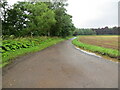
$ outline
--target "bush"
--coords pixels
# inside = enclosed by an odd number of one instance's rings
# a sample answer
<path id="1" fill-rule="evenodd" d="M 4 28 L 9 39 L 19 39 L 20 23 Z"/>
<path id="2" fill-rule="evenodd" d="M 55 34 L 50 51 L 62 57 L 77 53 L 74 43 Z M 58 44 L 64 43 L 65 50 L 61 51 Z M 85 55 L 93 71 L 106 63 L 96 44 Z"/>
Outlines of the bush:
<path id="1" fill-rule="evenodd" d="M 47 40 L 53 40 L 48 37 L 47 38 L 45 37 L 37 37 L 35 38 L 21 38 L 13 39 L 3 40 L 2 44 L 3 42 L 3 45 L 1 47 L 1 52 L 3 57 L 7 56 L 6 55 L 5 53 L 10 51 L 14 51 L 18 49 L 27 48 L 28 48 L 40 45 L 40 43 L 41 43 Z"/>

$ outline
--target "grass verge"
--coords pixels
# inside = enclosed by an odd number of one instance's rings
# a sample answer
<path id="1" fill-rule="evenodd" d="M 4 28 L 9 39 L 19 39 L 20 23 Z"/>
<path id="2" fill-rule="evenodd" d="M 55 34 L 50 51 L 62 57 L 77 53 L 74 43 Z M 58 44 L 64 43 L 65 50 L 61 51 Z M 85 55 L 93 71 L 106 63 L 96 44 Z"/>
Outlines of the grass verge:
<path id="1" fill-rule="evenodd" d="M 79 41 L 78 42 L 78 38 L 75 39 L 71 42 L 76 46 L 85 50 L 86 50 L 99 54 L 103 56 L 108 56 L 112 58 L 114 58 L 120 60 L 119 56 L 120 58 L 120 52 L 117 50 L 110 49 L 101 47 L 88 44 L 83 43 Z"/>
<path id="2" fill-rule="evenodd" d="M 45 40 L 44 42 L 40 43 L 40 45 L 28 48 L 22 48 L 14 51 L 10 51 L 6 53 L 7 55 L 8 56 L 2 57 L 2 64 L 0 64 L 0 67 L 4 67 L 12 62 L 13 60 L 14 59 L 19 56 L 23 56 L 24 55 L 32 52 L 36 52 L 44 49 L 53 45 L 55 45 L 55 44 L 60 42 L 71 38 L 72 37 L 69 37 L 65 38 L 53 38 L 50 40 Z"/>

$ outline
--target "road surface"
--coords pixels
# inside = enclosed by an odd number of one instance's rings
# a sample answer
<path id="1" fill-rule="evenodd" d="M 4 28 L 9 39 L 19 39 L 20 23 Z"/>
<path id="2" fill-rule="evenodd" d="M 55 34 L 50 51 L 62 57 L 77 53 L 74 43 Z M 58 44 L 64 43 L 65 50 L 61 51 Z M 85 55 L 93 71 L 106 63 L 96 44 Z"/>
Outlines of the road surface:
<path id="1" fill-rule="evenodd" d="M 32 54 L 27 55 L 20 58 L 16 59 L 14 63 L 3 69 L 3 88 L 118 88 L 118 64 L 114 62 L 93 56 L 86 54 L 78 50 L 72 45 L 71 40 L 67 40 L 67 41 L 62 42 L 51 47 L 45 49 L 39 52 Z"/>

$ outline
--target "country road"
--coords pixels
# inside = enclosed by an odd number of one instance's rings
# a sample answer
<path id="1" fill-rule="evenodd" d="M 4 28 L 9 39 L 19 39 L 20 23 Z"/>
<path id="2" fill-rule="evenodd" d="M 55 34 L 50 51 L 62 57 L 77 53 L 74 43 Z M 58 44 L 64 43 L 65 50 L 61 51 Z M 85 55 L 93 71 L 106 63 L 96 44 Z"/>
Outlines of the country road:
<path id="1" fill-rule="evenodd" d="M 78 50 L 72 45 L 71 40 L 67 40 L 67 41 L 62 42 L 51 47 L 45 49 L 39 52 L 32 54 L 27 55 L 20 58 L 16 59 L 14 63 L 10 65 L 3 69 L 3 88 L 118 88 L 118 64 L 105 59 L 94 56 L 89 55 L 82 52 Z"/>

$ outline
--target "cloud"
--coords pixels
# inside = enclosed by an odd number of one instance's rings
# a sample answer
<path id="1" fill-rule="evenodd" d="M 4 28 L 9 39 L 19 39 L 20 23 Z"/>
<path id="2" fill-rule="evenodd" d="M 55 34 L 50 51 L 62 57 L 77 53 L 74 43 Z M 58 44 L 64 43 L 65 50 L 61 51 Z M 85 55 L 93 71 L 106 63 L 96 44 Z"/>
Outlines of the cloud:
<path id="1" fill-rule="evenodd" d="M 68 0 L 69 6 L 67 7 L 68 13 L 72 15 L 73 17 L 73 23 L 74 23 L 76 27 L 83 28 L 90 28 L 94 27 L 92 28 L 102 27 L 107 26 L 105 25 L 112 27 L 110 26 L 114 26 L 116 25 L 117 27 L 118 15 L 118 11 L 117 7 L 118 9 L 117 3 L 118 5 L 118 0 L 113 0 L 115 1 L 111 0 L 79 0 L 75 2 L 75 0 L 74 1 L 72 0 Z"/>

